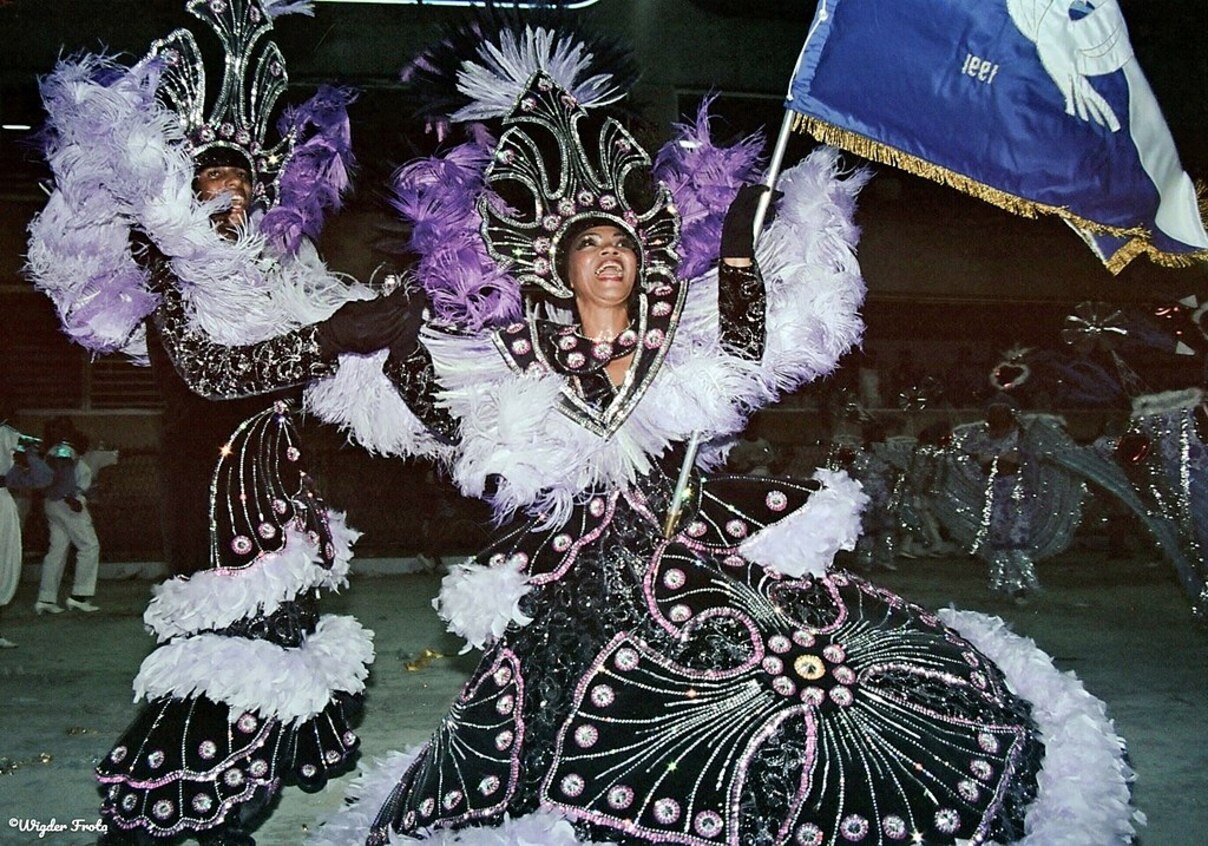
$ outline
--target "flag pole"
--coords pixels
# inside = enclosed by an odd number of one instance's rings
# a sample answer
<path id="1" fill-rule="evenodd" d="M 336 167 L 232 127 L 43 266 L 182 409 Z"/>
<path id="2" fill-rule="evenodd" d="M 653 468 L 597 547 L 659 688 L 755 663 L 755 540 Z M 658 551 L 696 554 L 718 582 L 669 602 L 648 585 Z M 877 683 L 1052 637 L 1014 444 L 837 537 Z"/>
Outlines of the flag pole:
<path id="1" fill-rule="evenodd" d="M 694 431 L 687 442 L 685 454 L 663 527 L 664 538 L 669 539 L 676 533 L 683 508 L 692 494 L 688 487 L 692 469 L 695 464 L 702 438 L 700 431 Z M 794 112 L 786 109 L 765 177 L 762 184 L 773 190 L 781 169 L 794 119 Z M 753 220 L 754 242 L 758 242 L 772 198 L 772 190 L 768 190 L 760 197 Z"/>

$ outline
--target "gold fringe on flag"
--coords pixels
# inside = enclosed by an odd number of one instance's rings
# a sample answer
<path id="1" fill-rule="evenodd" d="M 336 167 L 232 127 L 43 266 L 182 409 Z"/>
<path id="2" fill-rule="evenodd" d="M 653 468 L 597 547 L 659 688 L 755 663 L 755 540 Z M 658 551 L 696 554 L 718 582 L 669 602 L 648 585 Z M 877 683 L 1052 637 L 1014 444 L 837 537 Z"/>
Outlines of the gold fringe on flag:
<path id="1" fill-rule="evenodd" d="M 1105 224 L 1083 218 L 1065 207 L 1041 203 L 1016 196 L 895 148 L 804 114 L 794 112 L 792 129 L 796 132 L 810 135 L 822 143 L 846 150 L 869 160 L 888 165 L 948 186 L 1020 216 L 1034 219 L 1043 214 L 1058 216 L 1082 232 L 1128 239 L 1125 244 L 1103 262 L 1111 274 L 1118 274 L 1135 258 L 1143 254 L 1159 266 L 1181 268 L 1208 261 L 1208 249 L 1182 253 L 1172 253 L 1160 250 L 1152 243 L 1150 231 L 1141 226 L 1124 228 Z M 1208 200 L 1203 183 L 1197 183 L 1201 220 L 1208 220 Z"/>

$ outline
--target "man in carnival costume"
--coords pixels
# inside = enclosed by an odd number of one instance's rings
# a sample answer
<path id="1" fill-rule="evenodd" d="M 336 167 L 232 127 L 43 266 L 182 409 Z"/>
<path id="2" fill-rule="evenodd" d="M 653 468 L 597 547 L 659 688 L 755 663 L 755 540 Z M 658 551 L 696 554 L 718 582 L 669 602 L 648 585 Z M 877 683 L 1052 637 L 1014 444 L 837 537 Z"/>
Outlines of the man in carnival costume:
<path id="1" fill-rule="evenodd" d="M 317 592 L 345 585 L 355 532 L 323 507 L 304 468 L 288 408 L 280 401 L 243 422 L 232 437 L 226 421 L 249 405 L 206 402 L 261 395 L 300 384 L 349 378 L 394 392 L 381 367 L 389 349 L 405 354 L 413 345 L 421 298 L 383 297 L 329 274 L 308 241 L 347 184 L 347 92 L 323 89 L 304 106 L 284 112 L 276 145 L 265 142 L 271 109 L 286 86 L 284 62 L 267 36 L 280 13 L 309 10 L 309 4 L 253 0 L 189 1 L 186 9 L 219 36 L 225 59 L 217 90 L 207 89 L 206 67 L 192 32 L 181 28 L 153 45 L 147 57 L 130 69 L 95 55 L 61 64 L 42 86 L 49 117 L 45 140 L 56 184 L 46 208 L 30 226 L 29 270 L 37 285 L 54 298 L 68 335 L 96 353 L 121 352 L 154 365 L 165 393 L 165 504 L 172 520 L 196 516 L 197 524 L 174 534 L 173 567 L 180 575 L 157 587 L 144 619 L 161 644 L 144 662 L 133 687 L 148 703 L 96 770 L 104 788 L 105 844 L 140 843 L 193 835 L 214 846 L 251 846 L 249 832 L 284 783 L 317 790 L 349 761 L 359 741 L 349 729 L 373 655 L 371 634 L 351 618 L 318 615 Z"/>
<path id="2" fill-rule="evenodd" d="M 20 580 L 23 561 L 22 516 L 13 494 L 20 495 L 48 486 L 54 474 L 38 454 L 39 439 L 20 432 L 12 423 L 14 404 L 4 385 L 0 384 L 0 611 L 12 600 Z M 15 648 L 17 644 L 0 634 L 0 648 Z"/>
<path id="3" fill-rule="evenodd" d="M 607 51 L 544 27 L 506 27 L 451 40 L 416 63 L 427 83 L 457 80 L 455 122 L 501 121 L 433 158 L 402 169 L 395 188 L 434 314 L 420 334 L 420 354 L 386 367 L 410 398 L 412 418 L 443 437 L 402 446 L 441 459 L 464 494 L 487 497 L 504 527 L 486 551 L 448 574 L 438 601 L 439 614 L 485 656 L 424 748 L 387 757 L 354 784 L 353 803 L 316 833 L 317 843 L 656 844 L 1018 843 L 1126 844 L 1133 836 L 1122 742 L 1102 715 L 1104 705 L 998 620 L 952 609 L 935 615 L 830 564 L 836 549 L 854 547 L 864 495 L 845 474 L 822 470 L 806 481 L 710 474 L 753 410 L 829 370 L 859 336 L 863 285 L 854 256 L 853 199 L 867 176 L 842 172 L 836 151 L 822 147 L 779 178 L 777 217 L 755 245 L 754 226 L 759 138 L 721 149 L 710 138 L 707 105 L 652 159 L 618 121 L 594 117 L 624 94 L 624 83 L 599 65 Z M 451 103 L 448 83 L 432 100 Z"/>
<path id="4" fill-rule="evenodd" d="M 236 424 L 263 406 L 263 399 L 243 400 L 338 374 L 341 361 L 402 342 L 423 304 L 402 294 L 372 301 L 370 291 L 329 273 L 308 239 L 319 233 L 326 210 L 337 207 L 352 163 L 347 113 L 350 91 L 323 86 L 307 103 L 283 112 L 276 144 L 266 140 L 274 105 L 287 86 L 283 59 L 268 35 L 275 15 L 308 10 L 309 4 L 244 0 L 219 4 L 190 0 L 188 10 L 216 32 L 227 60 L 216 85 L 207 86 L 206 68 L 194 35 L 183 28 L 156 42 L 145 59 L 129 70 L 94 55 L 61 64 L 42 86 L 49 119 L 43 138 L 57 186 L 45 210 L 32 222 L 28 271 L 37 286 L 54 298 L 68 336 L 96 354 L 119 352 L 152 367 L 166 405 L 161 426 L 160 473 L 166 552 L 171 572 L 184 575 L 206 565 L 208 484 L 213 458 Z"/>

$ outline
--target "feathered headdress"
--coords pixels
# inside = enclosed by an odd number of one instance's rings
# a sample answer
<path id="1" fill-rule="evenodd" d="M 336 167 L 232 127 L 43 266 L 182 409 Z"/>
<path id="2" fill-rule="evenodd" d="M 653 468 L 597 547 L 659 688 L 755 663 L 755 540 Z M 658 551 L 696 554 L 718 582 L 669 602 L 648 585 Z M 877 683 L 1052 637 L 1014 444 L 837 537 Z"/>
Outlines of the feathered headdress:
<path id="1" fill-rule="evenodd" d="M 443 104 L 450 122 L 502 120 L 498 140 L 485 131 L 441 156 L 414 162 L 395 174 L 395 206 L 412 226 L 411 247 L 420 257 L 417 272 L 441 318 L 473 330 L 515 319 L 522 309 L 522 290 L 538 289 L 559 299 L 572 296 L 555 259 L 562 238 L 581 220 L 605 220 L 630 232 L 641 246 L 642 276 L 648 286 L 668 277 L 699 274 L 715 261 L 722 216 L 739 187 L 755 175 L 760 139 L 748 139 L 727 151 L 711 144 L 706 102 L 693 124 L 676 127 L 677 135 L 654 160 L 615 118 L 596 119 L 590 111 L 623 98 L 634 77 L 629 62 L 614 45 L 600 46 L 577 35 L 540 26 L 509 24 L 490 34 L 481 21 L 471 30 L 474 39 L 453 35 L 411 65 L 404 77 L 418 81 L 428 99 Z M 600 60 L 611 60 L 621 69 L 614 75 Z M 465 51 L 455 63 L 449 56 L 460 45 Z M 680 228 L 683 207 L 692 213 Z"/>
<path id="2" fill-rule="evenodd" d="M 314 14 L 310 3 L 286 0 L 188 0 L 185 9 L 216 34 L 222 53 L 219 83 L 213 85 L 194 32 L 182 27 L 153 43 L 144 61 L 161 67 L 155 97 L 178 117 L 186 151 L 199 167 L 208 164 L 238 164 L 253 174 L 253 193 L 268 209 L 287 202 L 291 214 L 279 215 L 270 228 L 288 231 L 281 218 L 295 221 L 298 231 L 314 236 L 309 219 L 324 208 L 339 207 L 339 195 L 347 186 L 347 171 L 352 162 L 346 108 L 352 96 L 349 90 L 323 87 L 315 98 L 302 107 L 286 110 L 277 125 L 278 139 L 269 140 L 272 115 L 289 82 L 284 58 L 275 42 L 269 40 L 275 18 L 288 13 Z"/>
<path id="3" fill-rule="evenodd" d="M 182 29 L 155 43 L 149 56 L 129 68 L 106 56 L 87 55 L 62 61 L 40 84 L 47 120 L 40 137 L 55 183 L 45 209 L 31 222 L 27 274 L 54 301 L 67 335 L 94 353 L 122 352 L 142 361 L 146 353 L 141 323 L 157 306 L 158 297 L 148 289 L 146 271 L 131 257 L 130 234 L 137 227 L 171 258 L 183 283 L 207 301 L 197 312 L 212 315 L 207 327 L 227 344 L 271 335 L 282 316 L 264 314 L 264 270 L 257 264 L 266 245 L 282 256 L 294 257 L 306 236 L 317 236 L 326 212 L 338 206 L 352 166 L 347 107 L 354 95 L 349 89 L 322 87 L 311 100 L 282 114 L 277 127 L 283 141 L 270 145 L 263 141 L 273 105 L 284 87 L 285 71 L 275 46 L 265 40 L 273 19 L 289 13 L 310 13 L 310 3 L 281 0 L 192 0 L 186 8 L 220 34 L 227 57 L 220 90 L 207 111 L 204 68 L 194 39 Z M 219 150 L 248 158 L 263 181 L 264 200 L 274 203 L 246 239 L 230 243 L 211 230 L 209 216 L 220 201 L 199 202 L 193 194 L 194 156 Z M 237 336 L 223 335 L 224 327 L 239 327 Z"/>

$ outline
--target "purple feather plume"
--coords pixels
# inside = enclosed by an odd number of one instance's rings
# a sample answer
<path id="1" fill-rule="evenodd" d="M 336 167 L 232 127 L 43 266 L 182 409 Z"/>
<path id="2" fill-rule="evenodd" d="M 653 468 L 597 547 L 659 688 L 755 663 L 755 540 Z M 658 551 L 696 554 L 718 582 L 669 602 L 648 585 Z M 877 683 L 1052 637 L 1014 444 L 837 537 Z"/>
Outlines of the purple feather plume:
<path id="1" fill-rule="evenodd" d="M 659 150 L 654 163 L 654 177 L 667 185 L 681 214 L 681 254 L 680 279 L 693 279 L 706 271 L 717 261 L 722 225 L 726 211 L 740 187 L 758 180 L 761 175 L 760 153 L 764 144 L 763 133 L 755 133 L 728 147 L 716 147 L 710 134 L 709 109 L 714 97 L 708 97 L 700 105 L 694 123 L 675 124 L 675 136 Z"/>
<path id="2" fill-rule="evenodd" d="M 266 238 L 284 252 L 291 255 L 295 253 L 303 237 L 318 238 L 326 212 L 340 208 L 342 194 L 348 188 L 354 163 L 347 106 L 355 99 L 355 92 L 347 88 L 321 86 L 313 97 L 299 106 L 288 108 L 281 117 L 278 128 L 282 135 L 294 132 L 297 140 L 293 153 L 279 180 L 279 203 L 265 215 L 260 228 Z"/>
<path id="3" fill-rule="evenodd" d="M 480 234 L 481 219 L 475 205 L 484 187 L 482 178 L 494 141 L 488 137 L 456 146 L 443 156 L 422 159 L 404 166 L 394 175 L 392 204 L 411 228 L 409 247 L 420 256 L 416 271 L 430 299 L 437 318 L 472 332 L 510 322 L 522 314 L 519 285 L 488 256 Z"/>
<path id="4" fill-rule="evenodd" d="M 271 19 L 275 20 L 280 17 L 291 14 L 301 14 L 309 16 L 314 16 L 313 0 L 264 0 L 263 4 L 265 11 Z"/>

